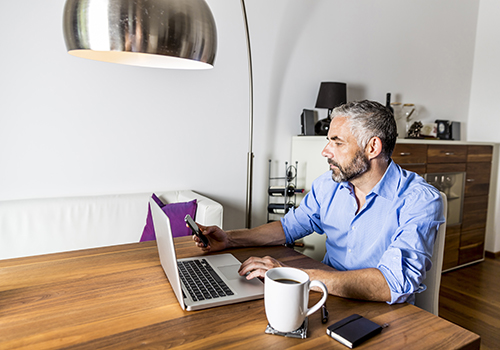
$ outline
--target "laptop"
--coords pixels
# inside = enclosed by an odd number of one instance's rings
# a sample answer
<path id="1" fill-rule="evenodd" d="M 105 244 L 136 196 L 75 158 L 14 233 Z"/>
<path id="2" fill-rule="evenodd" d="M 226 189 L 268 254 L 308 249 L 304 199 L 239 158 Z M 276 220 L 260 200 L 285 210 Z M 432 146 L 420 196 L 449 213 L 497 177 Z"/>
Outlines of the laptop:
<path id="1" fill-rule="evenodd" d="M 153 199 L 149 199 L 161 265 L 168 279 L 180 305 L 183 310 L 192 311 L 263 298 L 264 284 L 258 279 L 247 280 L 244 276 L 240 276 L 237 271 L 242 263 L 231 254 L 210 255 L 180 259 L 176 258 L 174 245 L 169 218 Z M 201 277 L 196 277 L 195 273 L 202 273 Z"/>

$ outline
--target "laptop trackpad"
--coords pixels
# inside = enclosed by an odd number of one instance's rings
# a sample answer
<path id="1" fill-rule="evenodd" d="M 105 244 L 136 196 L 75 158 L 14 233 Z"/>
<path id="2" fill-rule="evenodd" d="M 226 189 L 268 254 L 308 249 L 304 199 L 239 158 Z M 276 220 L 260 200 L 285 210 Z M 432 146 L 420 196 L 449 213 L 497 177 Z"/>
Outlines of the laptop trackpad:
<path id="1" fill-rule="evenodd" d="M 218 268 L 223 274 L 227 279 L 232 280 L 241 278 L 241 277 L 238 272 L 240 265 L 230 265 L 226 266 L 219 266 Z"/>

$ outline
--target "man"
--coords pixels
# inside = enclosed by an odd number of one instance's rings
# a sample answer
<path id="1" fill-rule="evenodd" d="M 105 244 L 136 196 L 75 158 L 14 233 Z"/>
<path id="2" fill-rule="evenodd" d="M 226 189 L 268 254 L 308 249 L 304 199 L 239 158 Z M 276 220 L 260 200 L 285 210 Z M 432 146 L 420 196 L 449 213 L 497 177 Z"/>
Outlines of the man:
<path id="1" fill-rule="evenodd" d="M 435 237 L 440 224 L 444 222 L 440 193 L 416 174 L 402 169 L 390 159 L 396 142 L 396 125 L 391 112 L 381 104 L 369 100 L 349 103 L 334 109 L 327 139 L 328 143 L 321 153 L 326 157 L 331 169 L 313 182 L 311 191 L 307 194 L 297 209 L 291 211 L 280 221 L 247 230 L 237 230 L 225 232 L 216 227 L 200 227 L 209 240 L 209 246 L 201 249 L 208 251 L 214 251 L 237 246 L 274 245 L 290 243 L 313 232 L 327 235 L 326 252 L 323 263 L 333 267 L 335 271 L 305 269 L 312 280 L 320 280 L 325 283 L 330 294 L 344 297 L 393 303 L 414 302 L 414 296 L 430 267 Z M 248 278 L 263 277 L 266 271 L 284 264 L 270 257 L 253 257 L 241 264 L 240 273 Z M 202 247 L 196 237 L 197 245 Z"/>

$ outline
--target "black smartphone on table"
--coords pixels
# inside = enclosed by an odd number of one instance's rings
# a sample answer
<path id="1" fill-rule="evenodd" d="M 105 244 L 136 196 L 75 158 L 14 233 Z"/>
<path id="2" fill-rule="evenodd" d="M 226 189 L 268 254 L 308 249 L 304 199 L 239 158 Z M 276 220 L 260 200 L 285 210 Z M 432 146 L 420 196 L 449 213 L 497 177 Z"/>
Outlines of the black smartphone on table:
<path id="1" fill-rule="evenodd" d="M 203 235 L 201 231 L 195 222 L 189 214 L 187 214 L 184 219 L 186 223 L 190 228 L 191 229 L 193 234 L 197 236 L 202 242 L 204 244 L 204 248 L 208 246 L 208 241 L 207 237 Z"/>

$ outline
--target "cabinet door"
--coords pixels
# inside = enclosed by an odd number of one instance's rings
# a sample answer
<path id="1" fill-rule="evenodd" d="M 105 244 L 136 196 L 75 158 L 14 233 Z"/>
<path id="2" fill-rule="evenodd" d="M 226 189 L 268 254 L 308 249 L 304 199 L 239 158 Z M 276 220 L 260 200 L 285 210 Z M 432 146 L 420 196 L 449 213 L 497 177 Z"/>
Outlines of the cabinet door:
<path id="1" fill-rule="evenodd" d="M 488 196 L 477 196 L 473 197 L 465 197 L 464 200 L 463 212 L 462 229 L 462 233 L 469 230 L 484 228 L 486 227 L 487 212 L 488 206 Z"/>
<path id="2" fill-rule="evenodd" d="M 456 267 L 458 264 L 459 257 L 460 237 L 460 225 L 455 225 L 451 226 L 447 226 L 446 229 L 445 246 L 443 260 L 443 264 L 442 269 L 443 271 L 449 269 Z"/>
<path id="3" fill-rule="evenodd" d="M 493 146 L 480 146 L 476 145 L 474 146 L 468 146 L 467 158 L 467 162 L 480 162 L 491 163 L 492 159 Z"/>
<path id="4" fill-rule="evenodd" d="M 467 163 L 466 176 L 465 195 L 466 197 L 475 196 L 488 196 L 489 192 L 489 187 L 491 171 L 491 163 L 479 163 L 470 162 L 472 163 Z"/>
<path id="5" fill-rule="evenodd" d="M 481 228 L 461 233 L 460 245 L 459 254 L 459 265 L 460 265 L 480 260 L 484 258 L 484 249 L 485 229 Z"/>
<path id="6" fill-rule="evenodd" d="M 476 245 L 480 243 L 483 243 L 485 238 L 485 231 L 484 227 L 479 229 L 471 230 L 467 231 L 463 231 L 461 234 L 460 241 L 460 247 L 465 247 L 473 245 Z"/>

